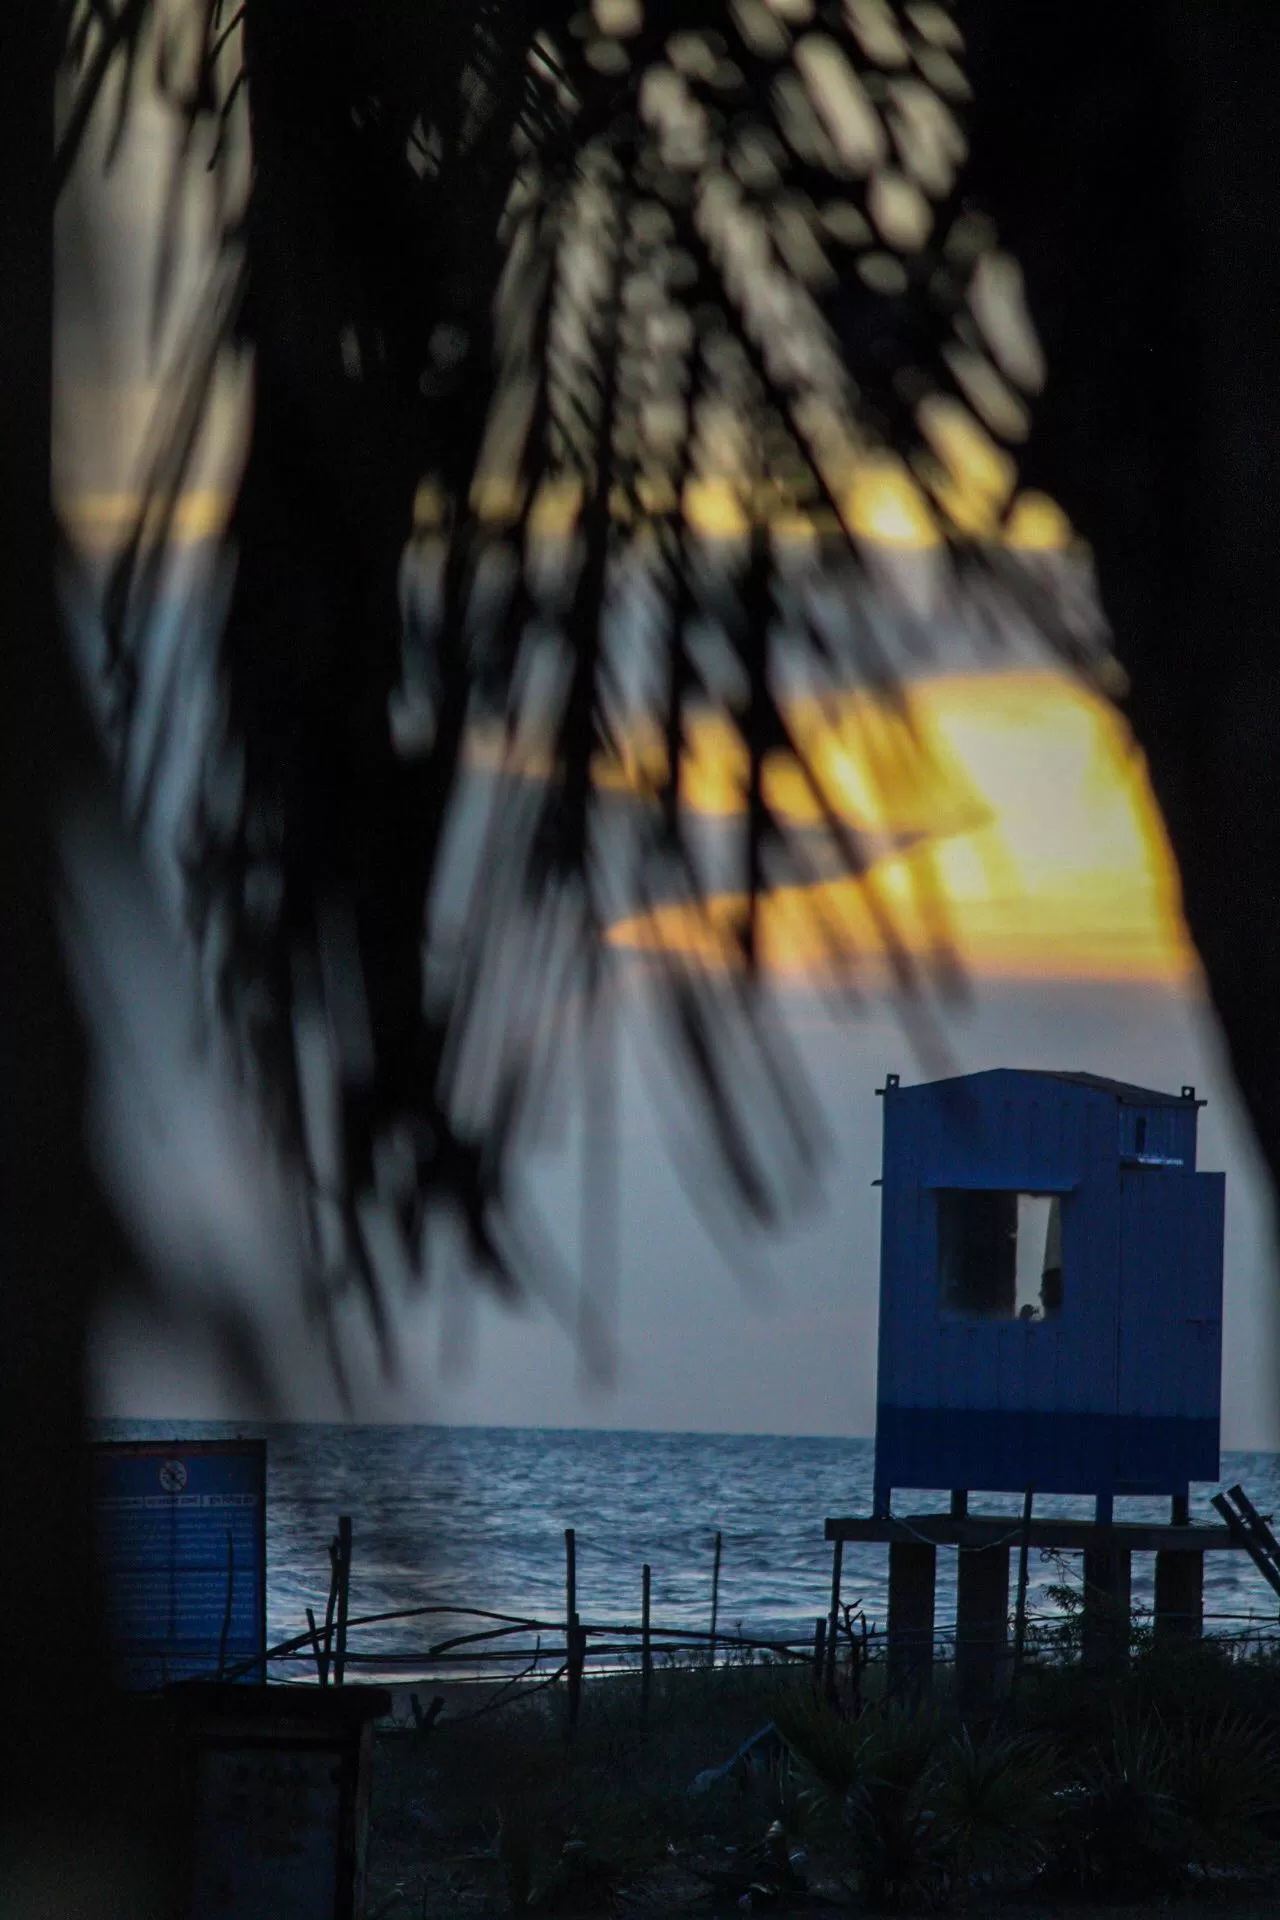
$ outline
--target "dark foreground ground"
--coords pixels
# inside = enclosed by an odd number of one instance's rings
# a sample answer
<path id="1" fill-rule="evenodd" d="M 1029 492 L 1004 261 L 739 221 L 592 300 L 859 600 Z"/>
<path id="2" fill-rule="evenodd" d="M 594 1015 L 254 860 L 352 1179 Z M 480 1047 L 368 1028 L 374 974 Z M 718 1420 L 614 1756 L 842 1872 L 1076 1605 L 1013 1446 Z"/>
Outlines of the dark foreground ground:
<path id="1" fill-rule="evenodd" d="M 599 1679 L 586 1687 L 579 1727 L 568 1735 L 562 1688 L 485 1711 L 486 1694 L 464 1687 L 444 1688 L 447 1709 L 427 1732 L 383 1732 L 376 1747 L 366 1920 L 479 1920 L 522 1912 L 592 1916 L 728 1916 L 756 1910 L 808 1916 L 813 1920 L 870 1911 L 922 1912 L 944 1905 L 961 1914 L 999 1914 L 1007 1920 L 1111 1919 L 1255 1920 L 1280 1914 L 1280 1876 L 1254 1845 L 1242 1860 L 1180 1870 L 1162 1887 L 1129 1880 L 1124 1871 L 1126 1835 L 1140 1836 L 1145 1822 L 1169 1819 L 1168 1780 L 1127 1778 L 1144 1763 L 1124 1758 L 1111 1819 L 1121 1864 L 1115 1893 L 1095 1883 L 1090 1896 L 1053 1870 L 994 1851 L 992 1869 L 912 1889 L 911 1849 L 922 1845 L 920 1829 L 876 1836 L 877 1847 L 906 1851 L 905 1893 L 876 1900 L 858 1863 L 869 1857 L 851 1844 L 847 1819 L 808 1769 L 786 1754 L 689 1792 L 696 1775 L 723 1762 L 769 1721 L 811 1721 L 816 1708 L 802 1683 L 764 1667 L 658 1672 L 646 1722 L 634 1678 Z M 1217 1797 L 1227 1802 L 1251 1792 L 1227 1771 Z"/>

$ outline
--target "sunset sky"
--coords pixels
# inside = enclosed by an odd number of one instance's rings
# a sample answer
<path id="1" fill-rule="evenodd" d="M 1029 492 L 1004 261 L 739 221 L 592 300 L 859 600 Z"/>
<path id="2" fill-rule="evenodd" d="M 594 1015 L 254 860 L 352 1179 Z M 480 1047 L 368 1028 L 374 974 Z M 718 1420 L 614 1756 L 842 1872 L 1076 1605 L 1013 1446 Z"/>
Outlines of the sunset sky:
<path id="1" fill-rule="evenodd" d="M 1231 1088 L 1178 913 L 1176 879 L 1140 759 L 1113 708 L 1047 666 L 921 678 L 912 688 L 916 719 L 956 805 L 956 819 L 910 854 L 881 859 L 872 878 L 908 941 L 924 951 L 927 927 L 917 911 L 922 873 L 941 891 L 949 934 L 968 980 L 965 1001 L 940 1016 L 945 1059 L 919 1057 L 874 961 L 874 942 L 862 889 L 841 879 L 820 888 L 825 917 L 856 937 L 870 994 L 858 1014 L 832 999 L 810 896 L 782 888 L 763 906 L 762 945 L 796 1049 L 825 1112 L 830 1138 L 819 1199 L 809 1219 L 767 1242 L 709 1235 L 709 1169 L 674 1144 L 660 1039 L 646 1000 L 644 959 L 654 948 L 693 944 L 714 964 L 735 965 L 731 933 L 741 900 L 718 895 L 707 923 L 674 906 L 613 926 L 624 1034 L 619 1131 L 620 1216 L 613 1386 L 585 1379 L 569 1321 L 536 1306 L 517 1316 L 461 1282 L 401 1318 L 404 1381 L 392 1391 L 365 1369 L 359 1404 L 366 1416 L 510 1424 L 862 1433 L 873 1430 L 880 1104 L 873 1096 L 887 1068 L 909 1080 L 999 1065 L 1086 1069 L 1167 1088 L 1193 1082 L 1210 1103 L 1202 1118 L 1200 1165 L 1228 1169 L 1224 1443 L 1280 1444 L 1274 1399 L 1275 1271 L 1259 1168 Z M 101 1343 L 103 1402 L 131 1412 L 235 1411 L 201 1355 L 166 1329 L 120 1322 Z M 571 1117 L 561 1143 L 528 1166 L 528 1188 L 568 1271 L 577 1268 L 583 1207 L 580 1119 Z M 846 725 L 812 737 L 828 790 L 841 795 L 848 822 L 873 835 L 921 825 L 916 809 L 896 813 L 875 795 L 849 737 L 859 695 L 848 695 Z M 714 721 L 689 741 L 689 805 L 729 820 L 739 804 L 743 771 Z M 295 1415 L 333 1415 L 333 1386 L 286 1302 L 272 1308 L 294 1353 Z M 793 777 L 778 768 L 771 779 L 773 802 L 804 825 L 807 805 Z M 353 1352 L 367 1344 L 358 1315 L 347 1330 Z"/>

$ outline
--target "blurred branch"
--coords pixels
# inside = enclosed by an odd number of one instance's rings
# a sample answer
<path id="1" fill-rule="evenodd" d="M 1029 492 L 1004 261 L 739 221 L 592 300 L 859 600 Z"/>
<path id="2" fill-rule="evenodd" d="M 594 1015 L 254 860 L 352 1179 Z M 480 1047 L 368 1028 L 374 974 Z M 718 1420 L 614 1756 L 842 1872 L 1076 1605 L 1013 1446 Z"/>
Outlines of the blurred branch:
<path id="1" fill-rule="evenodd" d="M 55 147 L 54 170 L 55 197 L 61 193 L 78 157 L 89 124 L 112 66 L 122 57 L 125 63 L 117 130 L 124 125 L 139 37 L 151 12 L 153 0 L 122 0 L 114 13 L 105 0 L 80 0 L 79 12 L 68 10 L 66 46 L 77 67 L 91 37 L 94 45 L 83 72 L 78 74 L 70 106 Z M 97 37 L 90 36 L 92 26 L 97 25 Z"/>

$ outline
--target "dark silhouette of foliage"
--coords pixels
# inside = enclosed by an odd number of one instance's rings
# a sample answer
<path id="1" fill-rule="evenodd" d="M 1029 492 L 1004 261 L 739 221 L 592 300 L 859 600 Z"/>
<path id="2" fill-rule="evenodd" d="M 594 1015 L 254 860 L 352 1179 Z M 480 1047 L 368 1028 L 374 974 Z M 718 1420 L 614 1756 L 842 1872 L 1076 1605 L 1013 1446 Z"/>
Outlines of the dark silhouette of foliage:
<path id="1" fill-rule="evenodd" d="M 1144 755 L 1178 863 L 1184 911 L 1227 1042 L 1232 1069 L 1273 1176 L 1280 1160 L 1280 1005 L 1266 966 L 1276 941 L 1273 874 L 1280 869 L 1280 753 L 1276 734 L 1275 611 L 1280 592 L 1271 516 L 1280 454 L 1280 387 L 1271 341 L 1280 210 L 1270 157 L 1280 134 L 1280 100 L 1272 78 L 1280 51 L 1280 17 L 1259 0 L 1108 7 L 1096 3 L 1034 10 L 975 1 L 960 8 L 974 90 L 971 179 L 1023 267 L 1049 374 L 1023 457 L 1023 474 L 1058 498 L 1091 546 L 1100 592 L 1129 688 L 1122 705 Z"/>
<path id="2" fill-rule="evenodd" d="M 460 1202 L 491 1271 L 527 1277 L 504 1182 L 525 1109 L 545 1086 L 567 979 L 599 977 L 611 806 L 592 771 L 631 711 L 598 610 L 625 554 L 645 550 L 659 611 L 647 713 L 665 750 L 624 828 L 650 892 L 706 899 L 705 849 L 682 803 L 679 743 L 702 711 L 722 712 L 742 743 L 749 805 L 737 847 L 745 967 L 724 986 L 676 956 L 659 980 L 718 1141 L 758 1214 L 801 1184 L 814 1133 L 752 975 L 760 886 L 822 858 L 861 872 L 873 853 L 829 818 L 823 852 L 769 809 L 762 769 L 784 732 L 792 657 L 839 685 L 852 669 L 891 694 L 918 639 L 903 621 L 886 656 L 855 595 L 838 646 L 805 626 L 755 496 L 823 505 L 825 470 L 806 420 L 849 421 L 912 460 L 945 517 L 949 495 L 920 418 L 927 397 L 963 389 L 996 440 L 1018 434 L 1035 366 L 1006 364 L 967 313 L 967 260 L 996 244 L 962 203 L 972 195 L 1022 264 L 1049 371 L 1019 459 L 1090 539 L 1139 738 L 1179 859 L 1187 913 L 1264 1152 L 1280 1165 L 1280 1006 L 1267 978 L 1280 828 L 1274 694 L 1276 381 L 1276 12 L 1265 0 L 822 8 L 646 8 L 638 50 L 568 8 L 196 2 L 196 56 L 167 41 L 156 0 L 67 0 L 58 11 L 14 6 L 5 21 L 4 176 L 0 261 L 10 302 L 3 358 L 5 828 L 15 877 L 6 950 L 6 1211 L 3 1512 L 25 1559 L 8 1597 L 5 1805 L 28 1850 L 28 1883 L 63 1896 L 77 1873 L 106 1910 L 142 1911 L 127 1823 L 137 1821 L 153 1868 L 173 1834 L 157 1772 L 105 1693 L 78 1472 L 87 1321 L 112 1245 L 80 1136 L 84 1051 L 57 953 L 58 832 L 69 792 L 94 793 L 94 753 L 55 639 L 48 551 L 49 211 L 96 112 L 120 127 L 153 73 L 183 115 L 187 167 L 230 150 L 236 116 L 251 113 L 258 162 L 247 216 L 230 207 L 214 281 L 168 378 L 140 515 L 105 606 L 121 793 L 154 791 L 136 712 L 171 524 L 216 366 L 242 342 L 255 350 L 254 439 L 225 551 L 237 581 L 220 653 L 224 709 L 191 839 L 192 900 L 232 1019 L 286 1143 L 303 1139 L 292 1025 L 344 978 L 364 983 L 370 1045 L 341 1063 L 345 1129 L 332 1202 L 349 1225 L 382 1141 L 411 1110 L 402 1227 L 430 1197 Z M 708 113 L 708 138 L 746 144 L 738 186 L 763 237 L 743 269 L 785 261 L 787 286 L 832 349 L 813 409 L 787 361 L 797 307 L 755 329 L 639 103 L 636 74 L 676 30 L 691 36 L 674 151 Z M 698 437 L 637 444 L 627 280 L 656 259 L 666 398 L 729 394 L 751 459 L 735 478 L 750 536 L 716 570 L 661 487 L 641 489 L 650 457 L 680 501 Z M 881 139 L 911 139 L 893 85 L 923 78 L 945 117 L 900 162 L 934 204 L 925 248 L 873 244 L 866 175 L 842 160 L 819 116 L 784 117 L 796 39 L 822 31 L 859 73 Z M 506 773 L 484 789 L 494 820 L 471 915 L 445 915 L 432 889 L 479 715 L 506 722 Z M 1046 583 L 955 522 L 946 527 L 957 593 L 973 612 L 1013 595 L 1071 659 L 1093 644 Z M 521 394 L 509 517 L 500 527 L 470 504 L 493 399 Z M 539 484 L 562 476 L 579 487 L 567 562 L 547 580 L 528 561 Z M 402 618 L 399 568 L 421 480 L 434 475 L 439 505 L 424 605 Z M 419 758 L 389 752 L 381 717 L 406 675 L 423 689 Z M 880 745 L 899 780 L 928 774 L 904 710 Z M 524 168 L 526 250 L 504 267 L 509 191 Z M 597 230 L 604 278 L 581 284 L 566 241 Z M 58 54 L 66 93 L 55 158 L 42 77 Z M 425 1008 L 414 999 L 422 937 L 434 947 Z M 533 654 L 559 670 L 529 712 Z M 692 51 L 705 33 L 725 35 L 725 66 Z M 958 83 L 948 38 L 953 15 L 968 39 Z M 532 768 L 516 749 L 534 718 L 541 734 Z M 739 22 L 785 47 L 740 45 Z M 791 1095 L 760 1112 L 761 1080 Z"/>

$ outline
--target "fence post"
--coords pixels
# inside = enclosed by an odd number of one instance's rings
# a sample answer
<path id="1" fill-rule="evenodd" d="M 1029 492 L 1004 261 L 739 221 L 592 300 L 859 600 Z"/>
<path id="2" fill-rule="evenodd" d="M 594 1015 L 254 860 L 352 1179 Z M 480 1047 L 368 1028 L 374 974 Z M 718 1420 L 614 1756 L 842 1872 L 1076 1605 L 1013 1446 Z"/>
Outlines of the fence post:
<path id="1" fill-rule="evenodd" d="M 587 1635 L 575 1611 L 569 1627 L 567 1652 L 568 1656 L 568 1717 L 570 1726 L 576 1727 L 579 1718 L 582 1684 L 586 1655 Z"/>
<path id="2" fill-rule="evenodd" d="M 825 1655 L 827 1623 L 824 1617 L 818 1617 L 815 1621 L 812 1667 L 812 1681 L 815 1698 L 821 1695 L 825 1665 Z"/>
<path id="3" fill-rule="evenodd" d="M 576 1537 L 574 1527 L 565 1527 L 564 1534 L 566 1561 L 566 1623 L 575 1618 L 576 1608 Z"/>
<path id="4" fill-rule="evenodd" d="M 842 1571 L 843 1539 L 838 1538 L 834 1541 L 831 1600 L 826 1636 L 825 1667 L 825 1690 L 828 1700 L 834 1704 L 836 1697 L 836 1658 L 838 1639 L 840 1595 Z"/>
<path id="5" fill-rule="evenodd" d="M 1034 1489 L 1029 1485 L 1025 1491 L 1019 1552 L 1012 1673 L 1011 1678 L 1011 1694 L 1016 1694 L 1023 1660 L 1025 1646 L 1029 1551 Z"/>
<path id="6" fill-rule="evenodd" d="M 641 1709 L 643 1715 L 648 1716 L 650 1702 L 652 1667 L 652 1655 L 650 1625 L 651 1611 L 651 1568 L 646 1562 L 642 1570 L 642 1656 L 641 1679 Z"/>
<path id="7" fill-rule="evenodd" d="M 349 1586 L 352 1552 L 352 1522 L 350 1516 L 340 1516 L 339 1523 L 337 1565 L 337 1602 L 335 1647 L 333 1672 L 335 1685 L 343 1685 L 345 1664 L 347 1623 L 349 1608 Z"/>
<path id="8" fill-rule="evenodd" d="M 714 1669 L 718 1611 L 719 1589 L 722 1552 L 722 1534 L 718 1529 L 715 1536 L 709 1650 L 709 1665 Z"/>
<path id="9" fill-rule="evenodd" d="M 576 1726 L 579 1714 L 582 1673 L 582 1648 L 576 1598 L 576 1535 L 574 1527 L 567 1527 L 564 1531 L 566 1558 L 566 1658 L 567 1680 L 567 1721 L 571 1728 Z"/>

